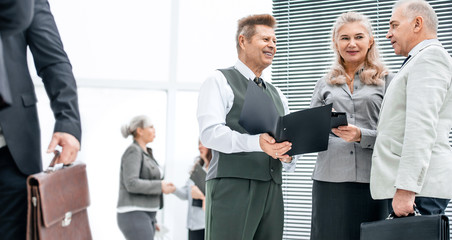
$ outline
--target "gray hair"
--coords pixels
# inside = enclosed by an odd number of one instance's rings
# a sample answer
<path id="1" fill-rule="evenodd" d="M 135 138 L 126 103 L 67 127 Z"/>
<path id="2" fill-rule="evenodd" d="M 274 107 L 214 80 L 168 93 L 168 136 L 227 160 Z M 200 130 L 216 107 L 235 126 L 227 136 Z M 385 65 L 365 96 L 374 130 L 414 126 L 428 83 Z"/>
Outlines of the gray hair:
<path id="1" fill-rule="evenodd" d="M 403 12 L 404 16 L 405 16 L 411 20 L 418 16 L 422 16 L 428 31 L 437 34 L 438 24 L 438 19 L 437 15 L 432 7 L 429 3 L 424 0 L 400 0 L 393 6 L 393 11 L 398 8 L 402 6 L 406 6 L 406 8 Z"/>
<path id="2" fill-rule="evenodd" d="M 240 53 L 240 47 L 238 39 L 239 35 L 243 35 L 247 41 L 250 41 L 252 37 L 256 34 L 255 27 L 257 25 L 264 25 L 270 27 L 274 29 L 276 28 L 276 20 L 272 15 L 266 14 L 263 14 L 259 15 L 251 15 L 243 18 L 238 21 L 238 27 L 236 35 L 236 48 L 238 53 Z"/>
<path id="3" fill-rule="evenodd" d="M 144 128 L 148 127 L 153 126 L 153 125 L 149 117 L 144 115 L 141 115 L 134 117 L 130 122 L 129 124 L 124 124 L 126 125 L 121 126 L 121 132 L 124 138 L 126 138 L 130 135 L 133 135 L 135 138 L 137 128 Z"/>

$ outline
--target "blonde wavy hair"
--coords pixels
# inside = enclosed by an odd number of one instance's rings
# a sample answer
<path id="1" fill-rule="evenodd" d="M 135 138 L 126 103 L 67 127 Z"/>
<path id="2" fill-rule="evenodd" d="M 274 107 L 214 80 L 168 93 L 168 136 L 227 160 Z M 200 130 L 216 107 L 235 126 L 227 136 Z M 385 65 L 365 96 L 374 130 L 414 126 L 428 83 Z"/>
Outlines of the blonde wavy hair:
<path id="1" fill-rule="evenodd" d="M 340 28 L 346 24 L 357 22 L 361 24 L 367 31 L 370 39 L 374 39 L 373 31 L 370 20 L 363 14 L 355 12 L 345 12 L 337 18 L 332 30 L 332 48 L 335 54 L 335 60 L 330 70 L 327 75 L 326 81 L 331 84 L 336 84 L 340 85 L 346 83 L 346 74 L 344 66 L 345 65 L 344 60 L 341 56 L 337 47 L 336 41 L 338 40 L 338 33 Z M 383 85 L 383 78 L 389 73 L 385 65 L 381 60 L 379 54 L 378 47 L 375 41 L 374 41 L 367 53 L 365 60 L 361 67 L 362 71 L 359 72 L 359 77 L 364 84 L 371 85 Z"/>

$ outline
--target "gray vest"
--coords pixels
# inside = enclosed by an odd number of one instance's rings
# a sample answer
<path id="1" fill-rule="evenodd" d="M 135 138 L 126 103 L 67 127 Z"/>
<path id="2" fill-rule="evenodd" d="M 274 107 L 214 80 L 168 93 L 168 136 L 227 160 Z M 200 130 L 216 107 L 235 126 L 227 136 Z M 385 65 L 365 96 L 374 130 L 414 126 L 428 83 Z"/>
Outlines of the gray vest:
<path id="1" fill-rule="evenodd" d="M 282 184 L 282 166 L 280 161 L 274 159 L 263 152 L 244 152 L 228 154 L 222 153 L 220 151 L 219 156 L 216 177 L 229 177 L 267 181 L 273 179 L 275 183 Z M 247 133 L 247 131 L 238 123 L 243 106 L 249 80 L 244 77 L 239 71 L 232 67 L 227 69 L 219 69 L 224 75 L 232 90 L 234 95 L 233 105 L 226 117 L 226 126 L 240 133 Z M 284 115 L 284 108 L 277 90 L 271 85 L 266 82 L 266 89 L 262 89 L 274 102 L 278 112 L 281 116 Z"/>

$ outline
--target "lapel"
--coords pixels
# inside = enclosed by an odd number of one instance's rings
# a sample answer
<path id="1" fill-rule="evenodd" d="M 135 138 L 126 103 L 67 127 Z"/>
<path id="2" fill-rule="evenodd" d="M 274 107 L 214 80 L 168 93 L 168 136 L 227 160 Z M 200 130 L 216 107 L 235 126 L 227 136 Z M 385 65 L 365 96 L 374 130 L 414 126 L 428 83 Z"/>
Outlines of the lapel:
<path id="1" fill-rule="evenodd" d="M 347 84 L 345 83 L 346 84 L 342 84 L 341 87 L 349 96 L 351 99 L 352 97 L 352 95 L 349 88 Z"/>
<path id="2" fill-rule="evenodd" d="M 418 51 L 414 53 L 413 54 L 407 61 L 399 70 L 398 72 L 399 72 L 407 66 L 420 52 L 431 46 L 437 46 L 442 47 L 442 45 L 440 43 L 434 42 L 432 43 L 431 43 L 425 46 Z"/>
<path id="3" fill-rule="evenodd" d="M 426 49 L 431 46 L 437 46 L 441 47 L 443 46 L 439 43 L 435 42 L 428 44 L 420 49 L 419 51 L 415 52 L 399 70 L 395 75 L 387 89 L 385 94 L 389 93 L 392 86 L 395 85 L 394 83 L 398 81 L 401 75 L 398 73 L 402 72 L 403 69 L 408 67 L 409 66 L 411 61 L 417 57 L 420 52 Z M 381 105 L 381 109 L 383 109 L 385 103 L 386 97 L 384 97 Z"/>

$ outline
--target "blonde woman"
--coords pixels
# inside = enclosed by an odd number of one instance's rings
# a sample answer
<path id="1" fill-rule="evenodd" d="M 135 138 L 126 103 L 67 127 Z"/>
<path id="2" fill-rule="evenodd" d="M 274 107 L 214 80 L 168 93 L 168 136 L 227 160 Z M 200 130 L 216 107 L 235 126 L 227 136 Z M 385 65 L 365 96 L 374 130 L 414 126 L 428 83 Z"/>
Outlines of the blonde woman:
<path id="1" fill-rule="evenodd" d="M 349 125 L 332 129 L 329 139 L 328 151 L 319 152 L 313 176 L 311 240 L 345 239 L 350 240 L 359 239 L 360 222 L 378 220 L 386 217 L 388 204 L 386 201 L 376 201 L 371 198 L 369 187 L 371 158 L 376 135 L 376 130 L 380 108 L 387 85 L 392 77 L 380 59 L 376 42 L 375 42 L 370 22 L 366 16 L 355 12 L 346 12 L 338 17 L 332 29 L 332 47 L 336 56 L 334 63 L 329 72 L 321 79 L 316 84 L 311 103 L 311 108 L 332 103 L 335 110 L 339 112 L 346 112 Z"/>
<path id="2" fill-rule="evenodd" d="M 153 125 L 147 116 L 137 116 L 132 119 L 128 125 L 121 126 L 121 133 L 126 139 L 129 135 L 133 135 L 133 142 L 126 150 L 122 157 L 120 175 L 120 186 L 118 203 L 117 208 L 117 221 L 120 229 L 127 240 L 146 240 L 153 239 L 155 233 L 156 223 L 156 212 L 163 207 L 163 193 L 168 194 L 175 191 L 175 186 L 171 183 L 163 182 L 163 170 L 154 158 L 151 148 L 146 145 L 155 139 L 155 130 Z"/>

